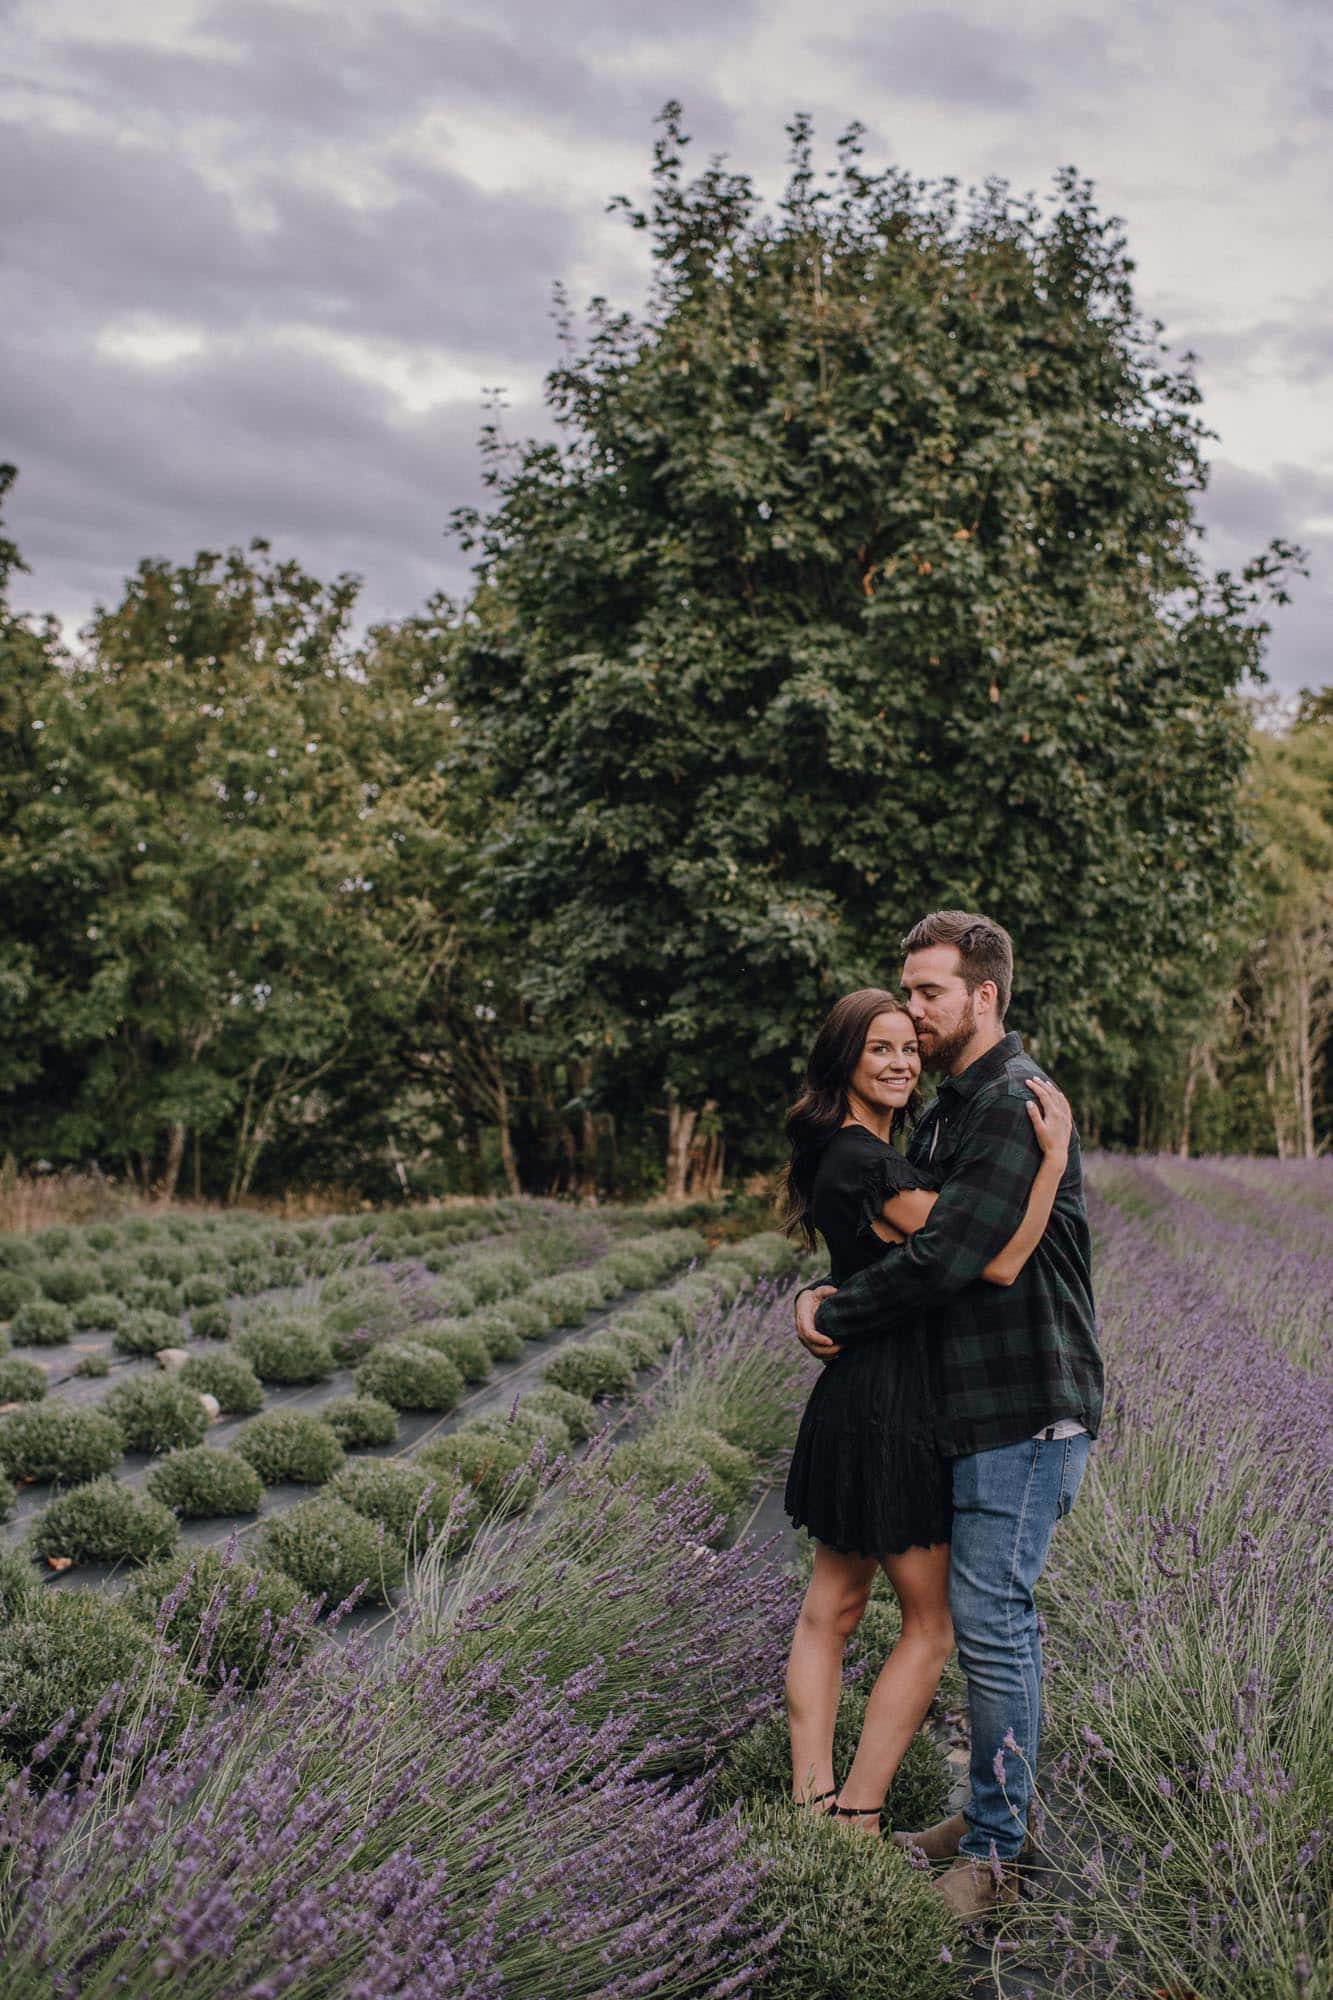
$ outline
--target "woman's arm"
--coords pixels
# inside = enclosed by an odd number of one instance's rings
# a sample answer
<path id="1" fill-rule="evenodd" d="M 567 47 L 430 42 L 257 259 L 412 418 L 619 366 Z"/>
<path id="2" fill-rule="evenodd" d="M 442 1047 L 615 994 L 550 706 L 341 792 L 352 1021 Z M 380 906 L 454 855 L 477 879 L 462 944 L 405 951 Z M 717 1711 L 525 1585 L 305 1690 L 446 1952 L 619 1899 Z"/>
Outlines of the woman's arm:
<path id="1" fill-rule="evenodd" d="M 1012 1285 L 1039 1243 L 1047 1225 L 1067 1162 L 1073 1115 L 1067 1101 L 1057 1087 L 1040 1078 L 1028 1080 L 1037 1100 L 1028 1107 L 1043 1158 L 1031 1189 L 1022 1222 L 1012 1238 L 981 1272 L 983 1279 L 1006 1287 Z M 887 1242 L 900 1243 L 924 1226 L 938 1197 L 933 1191 L 906 1189 L 884 1202 L 883 1220 L 870 1225 L 877 1237 Z"/>
<path id="2" fill-rule="evenodd" d="M 923 1189 L 901 1190 L 884 1202 L 881 1219 L 870 1224 L 873 1233 L 885 1242 L 900 1243 L 924 1226 L 938 1197 L 935 1192 Z"/>
<path id="3" fill-rule="evenodd" d="M 1071 1108 L 1058 1088 L 1044 1079 L 1032 1078 L 1027 1081 L 1037 1100 L 1027 1106 L 1043 1156 L 1029 1196 L 1022 1223 L 1011 1239 L 980 1273 L 987 1281 L 1007 1287 L 1013 1284 L 1038 1245 L 1050 1219 L 1056 1196 L 1068 1162 L 1068 1147 L 1073 1125 Z"/>

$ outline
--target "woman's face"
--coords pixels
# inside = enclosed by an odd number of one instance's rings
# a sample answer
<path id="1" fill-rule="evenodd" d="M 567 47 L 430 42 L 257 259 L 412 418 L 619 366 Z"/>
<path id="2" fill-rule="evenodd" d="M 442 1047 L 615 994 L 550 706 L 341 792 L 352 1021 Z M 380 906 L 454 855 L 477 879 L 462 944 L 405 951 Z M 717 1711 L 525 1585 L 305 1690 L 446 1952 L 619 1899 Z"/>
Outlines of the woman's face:
<path id="1" fill-rule="evenodd" d="M 905 1013 L 894 1011 L 879 1014 L 872 1021 L 858 1062 L 849 1084 L 849 1095 L 852 1101 L 881 1114 L 905 1106 L 921 1075 L 921 1062 L 915 1026 Z"/>

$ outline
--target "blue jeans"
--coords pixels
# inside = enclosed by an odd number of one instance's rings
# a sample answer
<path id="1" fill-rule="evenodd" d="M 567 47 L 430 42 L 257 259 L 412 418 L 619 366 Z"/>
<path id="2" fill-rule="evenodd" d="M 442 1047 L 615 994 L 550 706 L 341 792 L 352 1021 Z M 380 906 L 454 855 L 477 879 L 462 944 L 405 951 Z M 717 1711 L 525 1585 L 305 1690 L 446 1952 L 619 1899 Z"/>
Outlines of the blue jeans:
<path id="1" fill-rule="evenodd" d="M 985 1862 L 993 1849 L 1001 1861 L 1015 1857 L 1023 1843 L 1039 1745 L 1042 1670 L 1040 1640 L 1033 1596 L 1057 1521 L 1071 1510 L 1086 1467 L 1092 1441 L 1085 1435 L 1063 1440 L 1030 1440 L 954 1460 L 950 1603 L 960 1663 L 967 1679 L 971 1736 L 971 1795 L 961 1852 Z M 1023 1756 L 1005 1748 L 1006 1732 L 1011 1732 Z M 1004 1780 L 996 1778 L 997 1752 L 1003 1760 Z"/>

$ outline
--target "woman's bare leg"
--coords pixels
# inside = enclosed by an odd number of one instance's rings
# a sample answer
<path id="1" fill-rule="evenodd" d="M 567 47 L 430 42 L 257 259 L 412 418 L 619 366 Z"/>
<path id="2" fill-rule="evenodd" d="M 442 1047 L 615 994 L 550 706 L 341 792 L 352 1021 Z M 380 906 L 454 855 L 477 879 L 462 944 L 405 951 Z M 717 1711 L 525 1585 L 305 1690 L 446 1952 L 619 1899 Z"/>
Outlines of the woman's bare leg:
<path id="1" fill-rule="evenodd" d="M 878 1565 L 877 1559 L 839 1553 L 817 1542 L 813 1574 L 800 1612 L 788 1662 L 786 1688 L 792 1754 L 793 1796 L 804 1801 L 833 1789 L 833 1739 L 842 1683 L 844 1645 L 865 1611 Z"/>
<path id="2" fill-rule="evenodd" d="M 854 1762 L 840 1793 L 840 1801 L 851 1808 L 866 1808 L 872 1817 L 846 1822 L 867 1831 L 878 1831 L 873 1811 L 882 1806 L 905 1751 L 924 1718 L 954 1644 L 948 1602 L 949 1544 L 939 1544 L 883 1558 L 883 1566 L 901 1607 L 902 1632 L 873 1685 Z"/>

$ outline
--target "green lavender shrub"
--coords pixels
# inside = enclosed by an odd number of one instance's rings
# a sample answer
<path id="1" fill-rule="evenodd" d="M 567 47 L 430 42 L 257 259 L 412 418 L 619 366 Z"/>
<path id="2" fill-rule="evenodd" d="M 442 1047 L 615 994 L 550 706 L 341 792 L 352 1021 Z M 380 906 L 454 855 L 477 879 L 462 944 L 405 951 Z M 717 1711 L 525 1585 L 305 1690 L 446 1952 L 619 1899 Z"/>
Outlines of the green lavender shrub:
<path id="1" fill-rule="evenodd" d="M 669 1309 L 664 1308 L 652 1297 L 637 1302 L 623 1312 L 616 1314 L 610 1325 L 614 1329 L 628 1328 L 652 1337 L 659 1355 L 666 1353 L 675 1343 L 680 1331 L 676 1315 Z"/>
<path id="2" fill-rule="evenodd" d="M 392 1405 L 377 1397 L 366 1395 L 354 1395 L 333 1399 L 321 1408 L 320 1417 L 335 1433 L 346 1449 L 357 1449 L 386 1445 L 394 1441 L 397 1435 L 398 1413 Z"/>
<path id="3" fill-rule="evenodd" d="M 35 1279 L 25 1271 L 11 1268 L 0 1268 L 0 1320 L 10 1320 L 23 1305 L 36 1300 L 39 1295 L 39 1289 Z"/>
<path id="4" fill-rule="evenodd" d="M 550 1410 L 534 1409 L 525 1399 L 512 1410 L 496 1410 L 475 1418 L 468 1428 L 493 1432 L 513 1440 L 530 1453 L 539 1442 L 544 1444 L 548 1459 L 569 1451 L 572 1441 L 572 1435 L 562 1417 Z"/>
<path id="5" fill-rule="evenodd" d="M 104 1398 L 101 1410 L 115 1422 L 122 1433 L 126 1450 L 151 1454 L 176 1447 L 198 1444 L 208 1427 L 208 1418 L 198 1393 L 175 1378 L 163 1375 L 136 1375 L 117 1382 Z"/>
<path id="6" fill-rule="evenodd" d="M 16 1271 L 31 1267 L 37 1260 L 37 1254 L 30 1237 L 16 1232 L 0 1232 L 0 1271 Z"/>
<path id="7" fill-rule="evenodd" d="M 494 1308 L 486 1312 L 477 1314 L 467 1322 L 468 1330 L 481 1338 L 493 1362 L 508 1362 L 520 1359 L 523 1352 L 523 1339 L 510 1321 L 508 1308 Z M 438 1328 L 462 1324 L 458 1322 L 439 1321 L 430 1323 Z"/>
<path id="8" fill-rule="evenodd" d="M 537 1475 L 528 1467 L 529 1452 L 525 1445 L 511 1437 L 470 1425 L 418 1451 L 415 1462 L 433 1472 L 456 1477 L 474 1491 L 480 1511 L 487 1513 L 502 1511 L 506 1514 L 523 1513 L 531 1506 L 537 1490 Z"/>
<path id="9" fill-rule="evenodd" d="M 190 1315 L 190 1331 L 196 1338 L 219 1340 L 230 1339 L 233 1324 L 231 1314 L 227 1306 L 221 1303 L 200 1305 L 194 1308 Z"/>
<path id="10" fill-rule="evenodd" d="M 751 1492 L 757 1469 L 753 1456 L 705 1426 L 664 1423 L 614 1452 L 608 1462 L 608 1473 L 619 1482 L 631 1483 L 654 1496 L 673 1486 L 685 1485 L 703 1473 L 702 1490 L 719 1513 L 728 1514 Z"/>
<path id="11" fill-rule="evenodd" d="M 15 1402 L 35 1402 L 46 1396 L 48 1388 L 47 1372 L 39 1364 L 22 1357 L 0 1356 L 0 1404 Z"/>
<path id="12" fill-rule="evenodd" d="M 53 1498 L 35 1519 L 30 1536 L 31 1546 L 39 1556 L 67 1558 L 75 1562 L 145 1562 L 170 1554 L 178 1539 L 179 1527 L 170 1510 L 151 1497 L 140 1494 L 115 1477 L 103 1477 L 73 1487 Z"/>
<path id="13" fill-rule="evenodd" d="M 462 1318 L 470 1315 L 478 1309 L 481 1303 L 473 1289 L 450 1271 L 438 1277 L 430 1292 L 429 1303 L 432 1313 L 443 1318 Z"/>
<path id="14" fill-rule="evenodd" d="M 18 1344 L 47 1346 L 63 1344 L 70 1340 L 75 1330 L 74 1314 L 69 1307 L 49 1300 L 33 1300 L 20 1306 L 14 1315 L 11 1325 L 11 1339 Z"/>
<path id="15" fill-rule="evenodd" d="M 524 1289 L 533 1277 L 532 1268 L 525 1259 L 508 1250 L 497 1252 L 481 1250 L 472 1252 L 460 1258 L 454 1267 L 454 1276 L 470 1290 L 477 1306 L 487 1306 Z"/>
<path id="16" fill-rule="evenodd" d="M 113 1334 L 112 1345 L 118 1353 L 129 1356 L 150 1357 L 161 1349 L 179 1345 L 182 1330 L 178 1321 L 165 1312 L 146 1306 L 132 1312 Z"/>
<path id="17" fill-rule="evenodd" d="M 224 1303 L 227 1294 L 225 1286 L 220 1279 L 211 1273 L 200 1272 L 186 1278 L 181 1284 L 181 1292 L 184 1305 L 188 1308 L 200 1308 Z"/>
<path id="18" fill-rule="evenodd" d="M 76 1302 L 72 1310 L 75 1327 L 81 1331 L 112 1331 L 127 1318 L 127 1309 L 119 1298 L 108 1292 L 92 1292 Z"/>
<path id="19" fill-rule="evenodd" d="M 442 1353 L 405 1341 L 388 1343 L 372 1351 L 356 1370 L 357 1391 L 378 1397 L 397 1409 L 446 1412 L 456 1406 L 463 1389 L 463 1377 L 451 1361 Z"/>
<path id="20" fill-rule="evenodd" d="M 557 1327 L 578 1327 L 601 1305 L 606 1294 L 602 1283 L 589 1272 L 571 1272 L 541 1280 L 530 1289 L 527 1295 L 531 1303 L 545 1309 L 551 1324 Z"/>
<path id="21" fill-rule="evenodd" d="M 521 1338 L 537 1340 L 548 1338 L 555 1329 L 549 1311 L 529 1295 L 525 1294 L 508 1299 L 485 1315 L 478 1315 L 468 1324 L 475 1327 L 483 1317 L 494 1324 L 508 1327 Z"/>
<path id="22" fill-rule="evenodd" d="M 233 1416 L 248 1416 L 259 1410 L 263 1403 L 263 1387 L 251 1364 L 241 1354 L 228 1350 L 220 1350 L 212 1353 L 191 1354 L 182 1365 L 177 1380 L 188 1389 L 198 1394 L 209 1394 L 215 1397 L 223 1414 Z"/>
<path id="23" fill-rule="evenodd" d="M 464 1489 L 462 1480 L 405 1460 L 363 1459 L 348 1463 L 329 1485 L 329 1493 L 369 1519 L 381 1523 L 399 1548 L 407 1548 L 409 1541 L 420 1549 L 446 1528 L 456 1496 Z M 464 1516 L 461 1508 L 454 1518 L 461 1527 Z"/>
<path id="24" fill-rule="evenodd" d="M 318 1418 L 303 1412 L 277 1409 L 260 1413 L 241 1427 L 232 1447 L 252 1466 L 266 1485 L 286 1481 L 318 1485 L 331 1477 L 344 1464 L 344 1450 L 332 1428 Z"/>
<path id="25" fill-rule="evenodd" d="M 0 1543 L 0 1627 L 22 1616 L 42 1588 L 30 1560 L 16 1548 Z"/>
<path id="26" fill-rule="evenodd" d="M 656 1340 L 651 1334 L 617 1319 L 607 1324 L 597 1335 L 599 1343 L 604 1342 L 624 1354 L 637 1372 L 653 1367 L 659 1359 L 661 1351 Z"/>
<path id="27" fill-rule="evenodd" d="M 146 1484 L 152 1497 L 183 1518 L 215 1518 L 257 1513 L 262 1503 L 263 1483 L 253 1466 L 235 1451 L 200 1445 L 170 1452 L 150 1469 Z"/>
<path id="28" fill-rule="evenodd" d="M 149 1278 L 140 1274 L 120 1293 L 126 1304 L 135 1312 L 152 1312 L 165 1314 L 175 1320 L 181 1312 L 182 1302 L 179 1288 L 166 1280 Z"/>
<path id="29" fill-rule="evenodd" d="M 0 1750 L 18 1763 L 24 1763 L 69 1711 L 77 1721 L 88 1717 L 115 1683 L 130 1694 L 149 1670 L 153 1649 L 152 1633 L 102 1591 L 42 1591 L 33 1597 L 16 1620 L 0 1622 Z M 68 1734 L 45 1761 L 49 1769 L 83 1756 L 83 1746 L 72 1746 Z"/>
<path id="30" fill-rule="evenodd" d="M 243 1328 L 235 1337 L 235 1349 L 250 1363 L 262 1381 L 288 1385 L 317 1383 L 326 1380 L 335 1371 L 335 1359 L 329 1342 L 314 1320 L 289 1315 L 257 1321 Z"/>
<path id="31" fill-rule="evenodd" d="M 38 1265 L 35 1272 L 40 1290 L 48 1298 L 68 1307 L 98 1288 L 99 1268 L 94 1264 L 70 1259 Z"/>
<path id="32" fill-rule="evenodd" d="M 727 1266 L 714 1263 L 708 1266 L 705 1272 L 700 1274 L 714 1295 L 719 1297 L 727 1304 L 734 1303 L 748 1287 L 750 1281 L 746 1273 L 736 1266 Z"/>
<path id="33" fill-rule="evenodd" d="M 99 1351 L 92 1351 L 81 1356 L 71 1371 L 74 1376 L 99 1380 L 106 1377 L 110 1374 L 110 1362 L 107 1356 Z"/>
<path id="34" fill-rule="evenodd" d="M 523 1396 L 519 1406 L 520 1411 L 550 1412 L 561 1419 L 573 1441 L 582 1443 L 598 1434 L 606 1422 L 606 1412 L 588 1397 L 546 1381 Z"/>
<path id="35" fill-rule="evenodd" d="M 282 1570 L 238 1560 L 228 1553 L 210 1549 L 175 1555 L 136 1574 L 124 1596 L 125 1609 L 148 1625 L 155 1624 L 169 1599 L 176 1605 L 163 1627 L 163 1637 L 176 1648 L 186 1669 L 200 1674 L 210 1685 L 221 1686 L 233 1673 L 241 1687 L 252 1690 L 261 1685 L 273 1664 L 298 1659 L 308 1651 L 313 1637 L 308 1619 L 298 1615 L 308 1601 L 299 1586 Z M 203 1651 L 205 1625 L 213 1634 L 207 1653 Z"/>
<path id="36" fill-rule="evenodd" d="M 94 1479 L 110 1471 L 124 1452 L 123 1436 L 117 1425 L 102 1412 L 61 1403 L 38 1402 L 0 1418 L 0 1466 L 12 1479 L 70 1485 Z"/>
<path id="37" fill-rule="evenodd" d="M 775 1963 L 766 1971 L 762 1990 L 766 2000 L 812 2000 L 812 1995 L 854 1995 L 856 2000 L 944 2000 L 956 1990 L 951 1959 L 962 1950 L 955 1921 L 926 1876 L 911 1869 L 904 1856 L 887 1842 L 851 1834 L 827 1817 L 791 1803 L 757 1805 L 745 1814 L 760 1886 L 758 1922 L 784 1928 Z"/>
<path id="38" fill-rule="evenodd" d="M 410 1337 L 413 1344 L 426 1347 L 445 1356 L 455 1365 L 465 1384 L 485 1382 L 493 1372 L 493 1360 L 482 1335 L 474 1330 L 469 1322 L 430 1322 L 412 1327 Z"/>
<path id="39" fill-rule="evenodd" d="M 403 1555 L 383 1527 L 344 1503 L 324 1495 L 300 1502 L 273 1517 L 264 1528 L 261 1546 L 265 1558 L 287 1573 L 302 1590 L 324 1599 L 324 1610 L 332 1609 L 360 1589 L 360 1602 L 386 1603 L 403 1578 Z"/>
<path id="40" fill-rule="evenodd" d="M 627 1394 L 633 1386 L 634 1366 L 630 1359 L 616 1348 L 599 1340 L 568 1344 L 550 1357 L 542 1371 L 545 1380 L 594 1400 Z"/>

